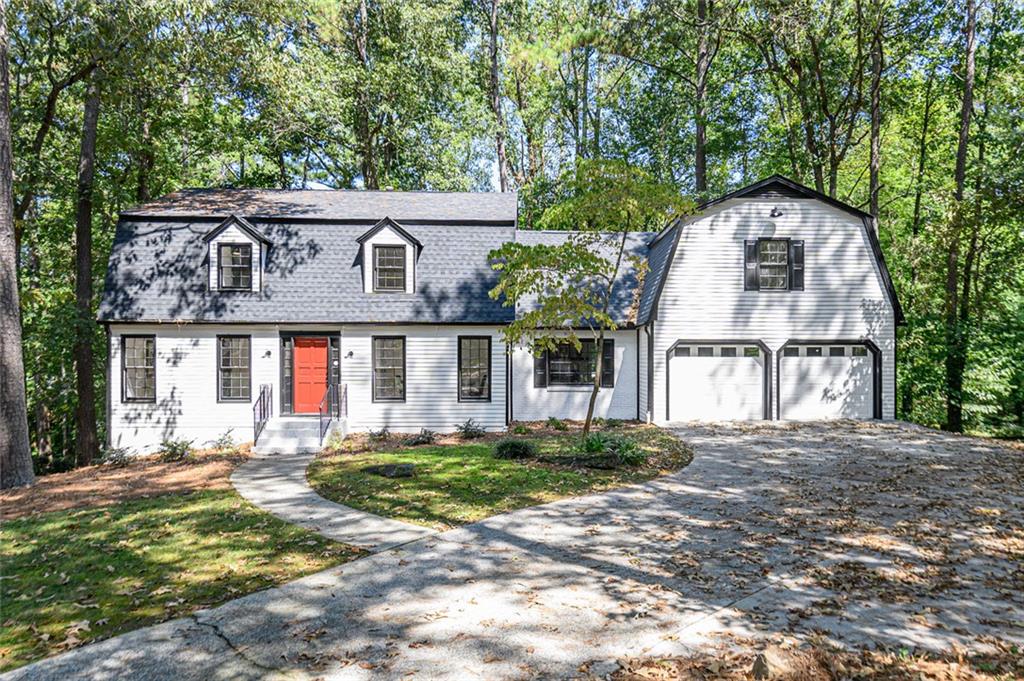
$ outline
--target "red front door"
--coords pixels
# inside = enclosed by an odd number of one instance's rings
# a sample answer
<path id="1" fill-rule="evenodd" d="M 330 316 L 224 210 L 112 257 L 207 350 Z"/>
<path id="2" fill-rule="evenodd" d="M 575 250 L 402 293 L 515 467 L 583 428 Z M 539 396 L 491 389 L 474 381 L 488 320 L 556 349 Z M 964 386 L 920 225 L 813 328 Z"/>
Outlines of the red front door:
<path id="1" fill-rule="evenodd" d="M 294 339 L 294 364 L 293 409 L 294 413 L 317 413 L 327 385 L 328 365 L 328 340 L 324 338 L 299 338 Z"/>

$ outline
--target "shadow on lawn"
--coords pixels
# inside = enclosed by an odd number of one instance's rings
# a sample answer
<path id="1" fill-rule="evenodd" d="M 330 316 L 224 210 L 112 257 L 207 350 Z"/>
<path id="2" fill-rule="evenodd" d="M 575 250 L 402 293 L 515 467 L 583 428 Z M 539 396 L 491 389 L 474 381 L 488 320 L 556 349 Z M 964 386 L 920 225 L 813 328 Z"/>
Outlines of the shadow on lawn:
<path id="1" fill-rule="evenodd" d="M 987 443 L 898 426 L 844 425 L 800 427 L 693 427 L 683 434 L 698 449 L 696 461 L 679 475 L 597 496 L 578 498 L 500 516 L 229 603 L 199 616 L 199 622 L 174 639 L 155 631 L 137 632 L 130 655 L 112 656 L 112 642 L 82 652 L 101 674 L 153 668 L 172 672 L 200 669 L 209 677 L 236 675 L 239 658 L 214 651 L 212 630 L 258 669 L 323 670 L 395 677 L 416 671 L 456 677 L 571 676 L 583 661 L 643 654 L 670 654 L 722 627 L 743 635 L 809 635 L 824 632 L 849 645 L 870 643 L 941 649 L 957 642 L 974 646 L 992 636 L 1021 641 L 1022 528 L 1021 455 Z M 53 663 L 45 675 L 57 676 L 68 668 Z M 208 654 L 188 641 L 207 640 Z"/>

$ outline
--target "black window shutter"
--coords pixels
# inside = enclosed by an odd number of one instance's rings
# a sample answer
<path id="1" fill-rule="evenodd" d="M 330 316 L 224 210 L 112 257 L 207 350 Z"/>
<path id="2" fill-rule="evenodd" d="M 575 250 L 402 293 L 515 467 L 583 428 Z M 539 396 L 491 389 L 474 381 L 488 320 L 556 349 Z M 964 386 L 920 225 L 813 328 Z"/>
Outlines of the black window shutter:
<path id="1" fill-rule="evenodd" d="M 609 339 L 605 339 L 603 343 L 602 364 L 601 387 L 609 388 L 614 386 L 614 340 Z"/>
<path id="2" fill-rule="evenodd" d="M 548 383 L 547 370 L 547 352 L 545 349 L 539 356 L 535 355 L 534 358 L 534 388 L 546 388 Z"/>
<path id="3" fill-rule="evenodd" d="M 744 290 L 759 290 L 758 261 L 758 249 L 757 240 L 746 240 L 745 245 L 744 278 Z"/>
<path id="4" fill-rule="evenodd" d="M 790 290 L 804 290 L 804 241 L 800 240 L 795 240 L 789 242 L 790 284 Z"/>

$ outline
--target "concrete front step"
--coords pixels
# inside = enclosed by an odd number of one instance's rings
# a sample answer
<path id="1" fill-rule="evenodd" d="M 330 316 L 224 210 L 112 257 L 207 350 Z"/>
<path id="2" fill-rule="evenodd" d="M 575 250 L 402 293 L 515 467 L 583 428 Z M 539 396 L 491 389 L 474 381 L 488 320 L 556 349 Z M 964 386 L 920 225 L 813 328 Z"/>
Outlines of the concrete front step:
<path id="1" fill-rule="evenodd" d="M 254 449 L 255 454 L 286 453 L 312 453 L 319 452 L 321 448 L 320 442 L 319 419 L 315 418 L 283 418 L 277 417 L 268 421 L 264 428 Z"/>

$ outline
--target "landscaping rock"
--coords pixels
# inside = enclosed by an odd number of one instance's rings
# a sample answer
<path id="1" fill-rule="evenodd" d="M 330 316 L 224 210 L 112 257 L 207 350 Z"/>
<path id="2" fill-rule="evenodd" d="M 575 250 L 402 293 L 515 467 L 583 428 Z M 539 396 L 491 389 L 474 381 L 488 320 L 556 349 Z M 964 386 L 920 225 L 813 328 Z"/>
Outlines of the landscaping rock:
<path id="1" fill-rule="evenodd" d="M 415 472 L 415 464 L 385 464 L 369 466 L 360 469 L 364 472 L 389 478 L 403 478 L 412 477 Z"/>

